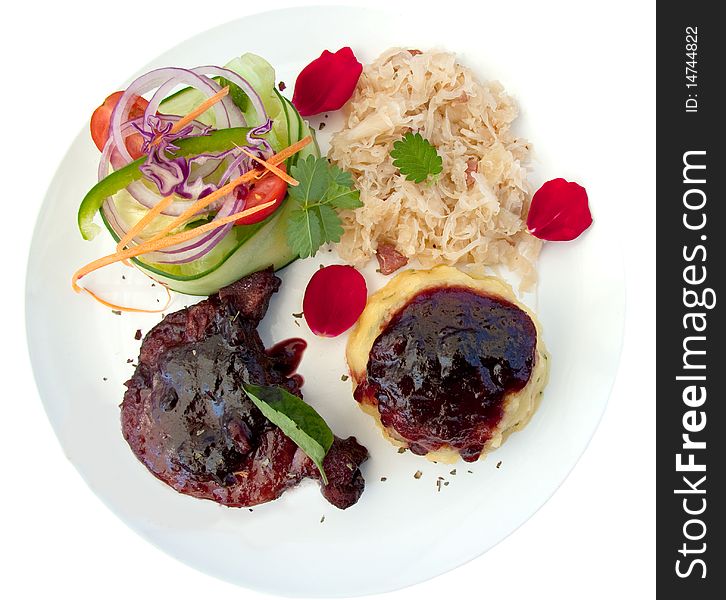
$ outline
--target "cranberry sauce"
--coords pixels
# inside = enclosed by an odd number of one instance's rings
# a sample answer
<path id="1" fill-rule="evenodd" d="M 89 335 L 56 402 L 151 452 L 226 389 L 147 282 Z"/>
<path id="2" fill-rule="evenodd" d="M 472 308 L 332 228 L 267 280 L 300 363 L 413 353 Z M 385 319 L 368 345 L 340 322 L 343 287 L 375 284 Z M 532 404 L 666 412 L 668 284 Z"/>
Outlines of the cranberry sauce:
<path id="1" fill-rule="evenodd" d="M 266 350 L 266 354 L 270 357 L 275 364 L 278 371 L 284 376 L 288 377 L 293 375 L 296 371 L 302 359 L 303 352 L 307 347 L 307 342 L 301 338 L 291 338 L 278 343 Z"/>
<path id="2" fill-rule="evenodd" d="M 517 306 L 499 297 L 488 296 L 469 289 L 445 287 L 427 290 L 418 294 L 394 316 L 372 346 L 367 367 L 367 380 L 360 384 L 355 395 L 358 402 L 368 397 L 377 403 L 383 425 L 394 430 L 409 442 L 409 447 L 415 454 L 425 454 L 449 443 L 467 462 L 476 460 L 503 416 L 503 399 L 506 393 L 522 389 L 530 378 L 534 362 L 537 337 L 536 329 L 529 315 Z"/>

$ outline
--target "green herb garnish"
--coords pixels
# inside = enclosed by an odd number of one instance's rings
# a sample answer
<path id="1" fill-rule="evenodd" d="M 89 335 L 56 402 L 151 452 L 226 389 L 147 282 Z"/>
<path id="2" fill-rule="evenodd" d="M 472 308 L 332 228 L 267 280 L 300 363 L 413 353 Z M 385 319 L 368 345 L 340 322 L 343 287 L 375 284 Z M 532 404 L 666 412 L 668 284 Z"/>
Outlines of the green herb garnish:
<path id="1" fill-rule="evenodd" d="M 408 180 L 420 183 L 424 181 L 430 176 L 434 176 L 442 172 L 442 158 L 438 155 L 435 147 L 418 133 L 407 132 L 402 139 L 394 142 L 390 155 L 393 159 L 393 164 Z"/>
<path id="2" fill-rule="evenodd" d="M 299 446 L 318 468 L 321 474 L 323 483 L 327 486 L 328 480 L 323 468 L 323 461 L 333 442 L 333 434 L 323 418 L 310 406 L 298 397 L 277 386 L 267 386 L 248 384 L 243 384 L 243 388 L 250 400 L 256 405 L 266 418 L 281 429 L 283 433 Z"/>
<path id="3" fill-rule="evenodd" d="M 302 258 L 314 255 L 323 243 L 338 242 L 343 231 L 340 219 L 336 211 L 343 209 L 352 209 L 362 206 L 358 191 L 354 189 L 352 175 L 342 171 L 334 165 L 329 164 L 326 158 L 310 156 L 306 159 L 291 167 L 291 175 L 299 181 L 299 185 L 289 188 L 289 197 L 297 203 L 297 207 L 291 211 L 288 226 L 288 246 Z"/>

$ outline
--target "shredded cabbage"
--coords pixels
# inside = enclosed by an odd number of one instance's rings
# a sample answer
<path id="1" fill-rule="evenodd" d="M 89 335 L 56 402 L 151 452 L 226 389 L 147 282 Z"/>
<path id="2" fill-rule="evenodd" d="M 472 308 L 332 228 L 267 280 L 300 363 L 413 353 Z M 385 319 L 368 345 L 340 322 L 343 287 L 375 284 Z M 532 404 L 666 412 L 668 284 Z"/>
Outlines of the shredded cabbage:
<path id="1" fill-rule="evenodd" d="M 526 231 L 526 217 L 531 197 L 526 167 L 531 145 L 510 132 L 510 125 L 517 115 L 517 107 L 498 82 L 479 83 L 471 71 L 458 63 L 453 53 L 434 51 L 414 54 L 404 49 L 390 49 L 364 69 L 354 95 L 346 107 L 346 126 L 332 137 L 329 158 L 341 168 L 353 173 L 364 207 L 342 212 L 344 232 L 337 250 L 343 258 L 360 267 L 374 255 L 379 243 L 393 243 L 398 251 L 426 267 L 442 264 L 504 265 L 521 276 L 520 289 L 529 289 L 536 281 L 535 265 L 542 243 Z M 433 182 L 417 184 L 405 179 L 392 164 L 390 153 L 393 143 L 409 131 L 418 131 L 435 146 L 443 161 L 443 171 Z"/>

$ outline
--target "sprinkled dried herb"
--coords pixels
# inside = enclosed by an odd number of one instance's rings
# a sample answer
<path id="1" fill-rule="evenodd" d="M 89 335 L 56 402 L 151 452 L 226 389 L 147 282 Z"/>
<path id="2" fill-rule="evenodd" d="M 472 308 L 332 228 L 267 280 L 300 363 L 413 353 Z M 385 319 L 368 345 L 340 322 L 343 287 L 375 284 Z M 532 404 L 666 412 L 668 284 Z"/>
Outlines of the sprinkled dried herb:
<path id="1" fill-rule="evenodd" d="M 341 381 L 345 382 L 346 381 L 349 379 L 349 376 L 345 374 L 344 373 L 341 377 Z"/>

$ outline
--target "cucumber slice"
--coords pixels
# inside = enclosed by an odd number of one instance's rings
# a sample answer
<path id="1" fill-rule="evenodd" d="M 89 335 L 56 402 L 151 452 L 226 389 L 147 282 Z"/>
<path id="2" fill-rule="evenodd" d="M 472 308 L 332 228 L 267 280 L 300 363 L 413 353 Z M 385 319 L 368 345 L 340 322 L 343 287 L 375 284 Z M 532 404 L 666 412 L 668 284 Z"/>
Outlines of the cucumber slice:
<path id="1" fill-rule="evenodd" d="M 277 270 L 294 261 L 298 257 L 287 245 L 287 221 L 294 204 L 287 199 L 278 210 L 264 221 L 254 225 L 234 227 L 230 233 L 211 251 L 201 259 L 188 263 L 177 265 L 147 263 L 139 258 L 131 259 L 136 267 L 151 277 L 167 285 L 173 290 L 190 295 L 208 295 L 244 276 L 272 265 Z M 104 220 L 107 228 L 117 242 L 118 237 L 108 223 Z"/>
<path id="2" fill-rule="evenodd" d="M 287 245 L 287 225 L 294 203 L 287 199 L 276 212 L 260 223 L 247 226 L 235 226 L 215 248 L 202 258 L 192 262 L 176 265 L 144 262 L 143 257 L 131 259 L 137 268 L 176 291 L 192 295 L 208 295 L 244 276 L 272 265 L 277 270 L 296 260 L 297 256 Z M 273 86 L 271 97 L 279 104 L 270 111 L 269 101 L 265 103 L 273 120 L 273 128 L 268 137 L 276 152 L 308 135 L 312 136 L 313 142 L 288 160 L 288 167 L 311 155 L 319 157 L 320 151 L 314 132 L 288 99 L 283 96 Z M 204 95 L 192 88 L 185 88 L 161 102 L 160 111 L 167 114 L 187 114 L 203 101 Z M 133 224 L 147 211 L 123 190 L 113 196 L 117 210 L 126 223 Z M 214 113 L 209 111 L 198 119 L 204 123 L 214 127 Z M 104 223 L 114 239 L 118 242 L 118 237 L 104 218 Z"/>

